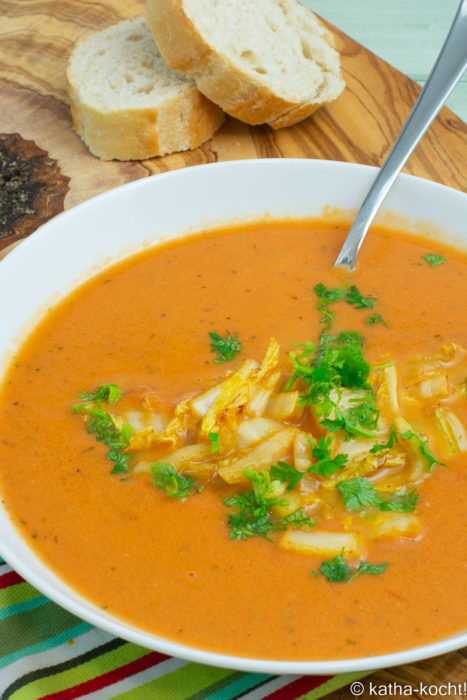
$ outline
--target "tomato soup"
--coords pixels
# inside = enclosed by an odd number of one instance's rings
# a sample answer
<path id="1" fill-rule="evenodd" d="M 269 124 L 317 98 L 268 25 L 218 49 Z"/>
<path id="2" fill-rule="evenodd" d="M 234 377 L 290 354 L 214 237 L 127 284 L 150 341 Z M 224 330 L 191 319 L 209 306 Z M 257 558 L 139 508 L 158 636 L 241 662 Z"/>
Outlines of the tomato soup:
<path id="1" fill-rule="evenodd" d="M 169 640 L 212 651 L 246 657 L 287 660 L 333 660 L 396 652 L 458 634 L 467 627 L 465 545 L 467 534 L 467 352 L 467 257 L 456 249 L 419 237 L 374 227 L 365 244 L 353 274 L 332 267 L 347 228 L 314 221 L 286 221 L 235 226 L 168 242 L 100 272 L 53 308 L 16 353 L 0 394 L 0 483 L 2 498 L 19 532 L 49 567 L 86 598 L 120 619 Z"/>

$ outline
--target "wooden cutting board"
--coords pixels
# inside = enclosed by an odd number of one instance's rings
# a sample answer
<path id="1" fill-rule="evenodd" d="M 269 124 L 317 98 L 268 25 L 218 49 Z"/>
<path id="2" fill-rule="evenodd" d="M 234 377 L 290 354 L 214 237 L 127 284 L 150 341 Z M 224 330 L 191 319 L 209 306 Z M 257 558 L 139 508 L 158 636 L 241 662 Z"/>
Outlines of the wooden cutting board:
<path id="1" fill-rule="evenodd" d="M 418 95 L 419 88 L 415 83 L 333 27 L 347 85 L 347 89 L 336 102 L 319 110 L 310 118 L 298 125 L 275 132 L 268 127 L 251 127 L 229 118 L 213 139 L 195 150 L 140 162 L 102 162 L 91 155 L 71 127 L 65 76 L 67 59 L 75 41 L 90 32 L 144 12 L 144 0 L 0 0 L 0 165 L 7 170 L 7 177 L 0 181 L 0 248 L 9 249 L 19 238 L 29 234 L 50 216 L 111 188 L 152 174 L 203 163 L 259 157 L 319 158 L 380 166 Z M 445 107 L 412 156 L 404 171 L 467 191 L 467 125 Z M 461 683 L 467 678 L 466 652 L 459 651 L 430 660 L 375 673 L 369 678 L 378 683 Z M 350 697 L 349 689 L 331 695 L 334 700 Z M 17 210 L 25 212 L 15 220 Z"/>

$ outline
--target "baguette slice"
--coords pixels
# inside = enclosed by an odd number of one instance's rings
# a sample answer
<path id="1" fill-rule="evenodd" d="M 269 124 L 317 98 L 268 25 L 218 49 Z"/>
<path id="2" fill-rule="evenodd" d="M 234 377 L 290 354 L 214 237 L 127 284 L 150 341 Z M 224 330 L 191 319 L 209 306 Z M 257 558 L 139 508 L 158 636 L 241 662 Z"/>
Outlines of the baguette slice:
<path id="1" fill-rule="evenodd" d="M 333 47 L 333 37 L 320 23 L 313 13 L 295 0 L 146 0 L 146 19 L 162 55 L 172 68 L 194 79 L 200 91 L 230 114 L 250 124 L 268 123 L 274 128 L 292 125 L 302 120 L 323 104 L 336 98 L 345 87 L 341 74 L 339 56 Z"/>
<path id="2" fill-rule="evenodd" d="M 159 52 L 144 18 L 123 22 L 87 37 L 78 43 L 70 56 L 67 73 L 71 110 L 74 128 L 94 154 L 104 160 L 116 159 L 123 160 L 143 159 L 197 147 L 211 137 L 224 120 L 223 112 L 199 92 L 192 80 L 178 74 L 168 67 Z"/>

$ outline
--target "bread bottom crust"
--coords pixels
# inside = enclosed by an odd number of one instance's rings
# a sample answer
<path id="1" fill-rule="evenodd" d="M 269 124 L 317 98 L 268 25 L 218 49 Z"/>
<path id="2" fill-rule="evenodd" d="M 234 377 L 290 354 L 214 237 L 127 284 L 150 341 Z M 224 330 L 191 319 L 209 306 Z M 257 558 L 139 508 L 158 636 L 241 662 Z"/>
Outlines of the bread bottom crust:
<path id="1" fill-rule="evenodd" d="M 69 90 L 71 114 L 74 128 L 93 154 L 104 160 L 142 160 L 175 152 L 196 148 L 211 137 L 222 124 L 225 118 L 223 111 L 200 93 L 194 85 L 184 90 L 182 94 L 161 104 L 158 108 L 132 108 L 106 112 L 83 102 L 75 89 L 69 82 Z"/>

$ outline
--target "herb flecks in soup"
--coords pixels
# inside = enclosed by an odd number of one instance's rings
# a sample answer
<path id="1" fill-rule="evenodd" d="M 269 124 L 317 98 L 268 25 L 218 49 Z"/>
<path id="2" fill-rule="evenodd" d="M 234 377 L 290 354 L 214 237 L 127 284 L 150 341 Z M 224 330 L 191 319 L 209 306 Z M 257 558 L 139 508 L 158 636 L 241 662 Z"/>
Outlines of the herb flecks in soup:
<path id="1" fill-rule="evenodd" d="M 466 256 L 455 249 L 376 228 L 365 242 L 357 269 L 351 276 L 331 267 L 347 231 L 317 222 L 286 222 L 232 228 L 168 243 L 108 269 L 65 298 L 38 326 L 14 358 L 0 393 L 0 474 L 2 498 L 15 524 L 44 560 L 83 595 L 124 620 L 169 639 L 212 650 L 259 658 L 308 660 L 359 657 L 414 647 L 460 632 L 467 627 L 465 545 L 467 537 L 466 352 Z"/>
<path id="2" fill-rule="evenodd" d="M 115 384 L 103 385 L 90 394 L 79 394 L 89 402 L 76 405 L 72 411 L 83 413 L 87 430 L 110 448 L 106 456 L 115 463 L 111 473 L 151 474 L 153 483 L 174 498 L 188 498 L 219 481 L 244 487 L 222 502 L 235 512 L 228 515 L 231 539 L 241 540 L 286 531 L 275 540 L 278 546 L 309 555 L 335 558 L 322 564 L 320 571 L 330 582 L 350 582 L 361 574 L 383 574 L 388 563 L 373 565 L 361 561 L 371 539 L 417 537 L 421 529 L 415 509 L 420 497 L 416 485 L 438 465 L 445 466 L 430 449 L 430 423 L 422 418 L 434 412 L 437 421 L 436 436 L 445 453 L 467 452 L 467 432 L 455 413 L 456 405 L 464 400 L 467 353 L 462 347 L 448 343 L 433 354 L 407 360 L 400 369 L 387 356 L 372 369 L 364 356 L 364 338 L 357 330 L 332 334 L 336 302 L 345 302 L 361 310 L 375 307 L 376 297 L 364 297 L 355 285 L 330 289 L 319 283 L 314 289 L 323 328 L 316 346 L 310 341 L 290 351 L 287 364 L 281 367 L 279 343 L 273 337 L 261 364 L 247 358 L 234 370 L 229 370 L 220 382 L 176 406 L 171 416 L 155 413 L 146 397 L 142 397 L 140 411 L 107 413 L 102 406 L 102 399 L 112 405 L 121 397 Z M 209 333 L 222 362 L 233 359 L 241 349 L 240 341 L 229 334 L 225 340 L 213 332 Z M 417 404 L 421 418 L 417 427 L 410 422 L 410 404 Z M 359 567 L 353 575 L 343 558 L 360 559 Z M 401 389 L 400 378 L 408 368 L 412 377 Z M 334 527 L 326 527 L 329 519 L 335 519 Z"/>

